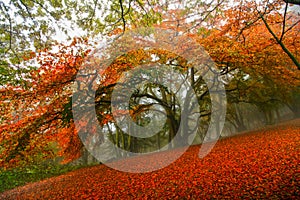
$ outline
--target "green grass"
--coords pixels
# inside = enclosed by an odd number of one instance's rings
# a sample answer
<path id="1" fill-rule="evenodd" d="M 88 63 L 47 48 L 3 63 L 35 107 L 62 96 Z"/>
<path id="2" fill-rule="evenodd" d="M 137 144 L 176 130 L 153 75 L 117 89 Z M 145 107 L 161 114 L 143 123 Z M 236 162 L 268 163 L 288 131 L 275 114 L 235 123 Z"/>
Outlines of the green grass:
<path id="1" fill-rule="evenodd" d="M 40 165 L 34 165 L 20 168 L 16 168 L 8 170 L 1 170 L 0 168 L 0 193 L 10 189 L 12 189 L 16 187 L 25 185 L 27 183 L 39 181 L 44 179 L 63 174 L 67 172 L 86 167 L 90 166 L 92 165 L 81 165 L 75 166 L 69 165 L 47 164 L 49 165 L 42 164 Z"/>

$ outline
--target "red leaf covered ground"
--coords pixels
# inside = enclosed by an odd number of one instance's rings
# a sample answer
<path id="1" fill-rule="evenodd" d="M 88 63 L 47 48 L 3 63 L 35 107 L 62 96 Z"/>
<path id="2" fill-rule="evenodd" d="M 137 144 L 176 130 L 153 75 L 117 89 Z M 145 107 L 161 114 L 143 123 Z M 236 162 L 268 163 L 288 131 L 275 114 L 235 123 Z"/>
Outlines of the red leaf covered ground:
<path id="1" fill-rule="evenodd" d="M 168 167 L 154 172 L 142 174 L 135 174 L 120 172 L 101 165 L 71 172 L 67 174 L 17 188 L 0 194 L 0 199 L 122 199 L 295 199 L 300 198 L 300 119 L 288 124 L 249 133 L 221 140 L 216 145 L 210 154 L 203 159 L 198 159 L 199 146 L 193 146 L 179 159 Z M 156 163 L 160 156 L 169 156 L 173 151 L 168 151 L 148 157 Z"/>

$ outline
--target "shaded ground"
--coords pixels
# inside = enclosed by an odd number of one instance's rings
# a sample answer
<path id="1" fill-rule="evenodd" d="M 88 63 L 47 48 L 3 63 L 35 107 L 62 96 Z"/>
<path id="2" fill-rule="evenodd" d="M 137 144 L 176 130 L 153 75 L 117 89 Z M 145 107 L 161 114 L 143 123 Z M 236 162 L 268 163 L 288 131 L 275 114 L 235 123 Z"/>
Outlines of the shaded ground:
<path id="1" fill-rule="evenodd" d="M 193 146 L 177 161 L 165 168 L 154 172 L 142 174 L 135 174 L 120 172 L 102 165 L 74 171 L 67 174 L 17 188 L 0 194 L 0 199 L 122 199 L 226 199 L 297 199 L 300 195 L 300 120 L 298 119 L 275 126 L 271 126 L 260 130 L 220 140 L 209 155 L 202 159 L 197 158 L 200 146 Z M 154 162 L 159 161 L 159 157 L 170 156 L 173 151 L 168 151 L 149 156 Z"/>

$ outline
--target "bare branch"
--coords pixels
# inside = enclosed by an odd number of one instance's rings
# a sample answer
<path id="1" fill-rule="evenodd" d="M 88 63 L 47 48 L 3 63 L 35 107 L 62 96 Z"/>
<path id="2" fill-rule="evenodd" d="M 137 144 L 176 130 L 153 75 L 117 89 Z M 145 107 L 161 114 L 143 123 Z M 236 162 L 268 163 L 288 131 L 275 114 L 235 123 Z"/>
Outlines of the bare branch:
<path id="1" fill-rule="evenodd" d="M 119 0 L 121 11 L 121 17 L 123 24 L 123 32 L 125 32 L 126 28 L 126 24 L 124 12 L 123 4 L 122 0 Z"/>
<path id="2" fill-rule="evenodd" d="M 287 2 L 286 4 L 284 14 L 284 18 L 282 23 L 283 23 L 282 33 L 280 39 L 281 42 L 285 33 L 286 19 L 288 4 Z"/>

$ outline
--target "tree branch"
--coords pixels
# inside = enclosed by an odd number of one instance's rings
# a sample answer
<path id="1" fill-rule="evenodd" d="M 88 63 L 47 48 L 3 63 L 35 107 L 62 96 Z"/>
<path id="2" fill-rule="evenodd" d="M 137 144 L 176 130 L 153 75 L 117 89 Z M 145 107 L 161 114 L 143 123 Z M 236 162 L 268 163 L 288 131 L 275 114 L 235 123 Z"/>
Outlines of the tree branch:
<path id="1" fill-rule="evenodd" d="M 300 6 L 300 0 L 284 0 L 284 3 L 285 1 L 288 5 L 288 3 L 298 5 Z"/>
<path id="2" fill-rule="evenodd" d="M 122 0 L 119 0 L 121 11 L 121 17 L 123 24 L 123 32 L 125 32 L 126 27 L 126 23 L 124 14 L 124 10 Z"/>
<path id="3" fill-rule="evenodd" d="M 300 64 L 295 57 L 286 47 L 283 43 L 276 35 L 273 31 L 264 17 L 261 13 L 262 12 L 259 12 L 260 16 L 260 17 L 263 21 L 266 27 L 271 34 L 279 45 L 280 45 L 283 50 L 290 58 L 292 60 L 299 70 L 300 70 Z"/>
<path id="4" fill-rule="evenodd" d="M 283 24 L 281 38 L 280 36 L 280 40 L 281 42 L 285 33 L 286 18 L 287 13 L 288 3 L 286 3 L 284 14 Z"/>

